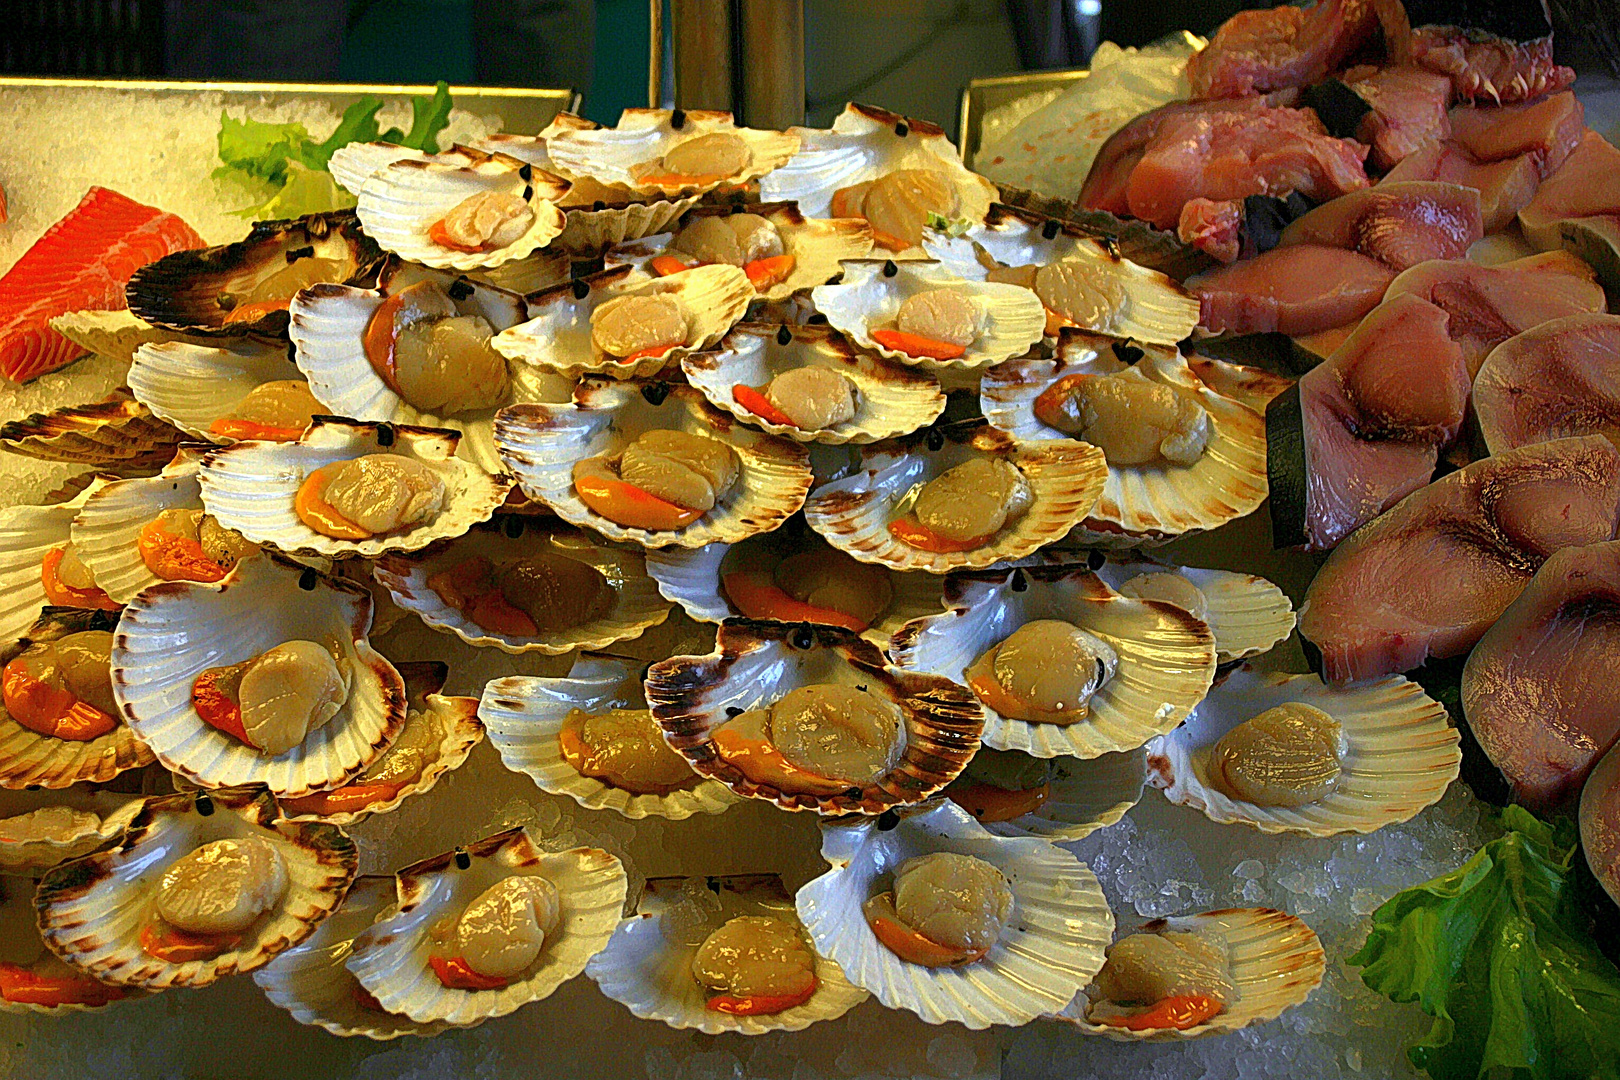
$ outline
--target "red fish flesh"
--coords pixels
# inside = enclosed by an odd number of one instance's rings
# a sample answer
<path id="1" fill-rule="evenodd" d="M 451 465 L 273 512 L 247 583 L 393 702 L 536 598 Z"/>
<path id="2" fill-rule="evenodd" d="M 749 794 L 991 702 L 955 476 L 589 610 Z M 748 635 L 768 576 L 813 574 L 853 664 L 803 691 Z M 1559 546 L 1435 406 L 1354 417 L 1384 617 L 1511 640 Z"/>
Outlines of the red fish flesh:
<path id="1" fill-rule="evenodd" d="M 1519 221 L 1527 239 L 1540 250 L 1568 248 L 1594 266 L 1610 287 L 1620 287 L 1620 150 L 1592 131 L 1587 131 L 1563 165 L 1542 183 L 1531 200 L 1519 213 Z"/>
<path id="2" fill-rule="evenodd" d="M 1461 347 L 1470 375 L 1477 374 L 1488 353 L 1509 338 L 1549 320 L 1606 309 L 1606 297 L 1589 265 L 1563 251 L 1538 254 L 1489 267 L 1466 260 L 1436 260 L 1420 264 L 1396 276 L 1386 293 L 1386 300 L 1405 294 L 1415 295 L 1442 308 L 1450 315 L 1449 337 Z"/>
<path id="3" fill-rule="evenodd" d="M 1467 723 L 1487 756 L 1505 776 L 1515 799 L 1540 812 L 1554 811 L 1576 796 L 1599 760 L 1620 736 L 1620 682 L 1614 675 L 1620 656 L 1620 541 L 1568 548 L 1552 554 L 1470 654 L 1462 676 L 1462 697 Z"/>
<path id="4" fill-rule="evenodd" d="M 1521 591 L 1548 556 L 1563 548 L 1612 540 L 1620 517 L 1620 451 L 1605 438 L 1593 436 L 1549 441 L 1479 460 L 1420 489 L 1357 531 L 1335 549 L 1313 579 L 1300 612 L 1299 630 L 1320 652 L 1325 675 L 1337 681 L 1375 677 L 1410 670 L 1431 657 L 1458 656 L 1472 647 Z"/>
<path id="5" fill-rule="evenodd" d="M 1124 200 L 1129 214 L 1164 229 L 1177 228 L 1183 206 L 1194 197 L 1216 200 L 1240 199 L 1252 194 L 1281 195 L 1296 191 L 1314 200 L 1323 201 L 1369 185 L 1362 162 L 1368 149 L 1363 144 L 1330 136 L 1312 110 L 1264 107 L 1241 110 L 1187 110 L 1164 117 L 1145 146 L 1125 185 Z"/>
<path id="6" fill-rule="evenodd" d="M 1203 198 L 1190 199 L 1183 207 L 1177 227 L 1177 235 L 1182 241 L 1207 253 L 1222 263 L 1232 263 L 1238 258 L 1242 248 L 1242 233 L 1244 216 L 1242 200 L 1214 200 Z"/>
<path id="7" fill-rule="evenodd" d="M 1281 246 L 1305 244 L 1346 248 L 1374 258 L 1399 272 L 1428 259 L 1456 259 L 1484 235 L 1478 192 L 1465 186 L 1433 182 L 1385 183 L 1356 192 L 1322 205 L 1289 225 L 1282 233 Z"/>
<path id="8" fill-rule="evenodd" d="M 1187 71 L 1195 99 L 1233 98 L 1314 83 L 1342 66 L 1344 61 L 1376 35 L 1380 24 L 1369 0 L 1321 0 L 1308 9 L 1289 5 L 1269 9 L 1240 11 L 1221 25 L 1207 46 L 1189 60 Z"/>
<path id="9" fill-rule="evenodd" d="M 49 229 L 0 280 L 0 375 L 20 383 L 59 368 L 82 354 L 83 350 L 49 327 L 48 319 L 69 311 L 125 309 L 125 284 L 136 269 L 176 251 L 205 246 L 201 237 L 177 216 L 136 202 L 110 189 L 93 186 L 73 210 Z"/>
<path id="10" fill-rule="evenodd" d="M 1578 144 L 1585 130 L 1584 107 L 1572 91 L 1552 95 L 1533 103 L 1495 107 L 1468 105 L 1450 111 L 1451 139 L 1479 162 L 1494 162 L 1529 154 L 1541 179 L 1549 176 L 1561 166 Z"/>
<path id="11" fill-rule="evenodd" d="M 1389 56 L 1397 63 L 1414 65 L 1450 77 L 1458 97 L 1471 100 L 1481 98 L 1500 103 L 1525 101 L 1568 88 L 1574 82 L 1574 70 L 1554 63 L 1551 27 L 1542 4 L 1531 0 L 1484 5 L 1464 0 L 1374 0 Z"/>
<path id="12" fill-rule="evenodd" d="M 1302 446 L 1304 460 L 1291 463 L 1304 471 L 1303 535 L 1307 550 L 1326 550 L 1433 478 L 1440 449 L 1456 438 L 1465 414 L 1470 382 L 1460 349 L 1447 336 L 1447 312 L 1410 294 L 1385 301 L 1372 311 L 1329 360 L 1306 373 L 1298 382 L 1300 438 L 1271 438 L 1273 429 L 1289 412 L 1268 413 L 1268 442 L 1280 455 Z M 1280 513 L 1298 512 L 1286 507 L 1273 491 L 1273 510 Z"/>
<path id="13" fill-rule="evenodd" d="M 1269 332 L 1302 335 L 1337 327 L 1361 318 L 1379 303 L 1395 273 L 1388 266 L 1356 252 L 1332 247 L 1303 244 L 1277 248 L 1260 256 L 1215 269 L 1187 280 L 1186 286 L 1201 302 L 1200 324 L 1211 331 L 1243 334 Z"/>
<path id="14" fill-rule="evenodd" d="M 1487 235 L 1499 232 L 1511 224 L 1515 216 L 1534 196 L 1541 178 L 1534 161 L 1528 154 L 1488 163 L 1480 162 L 1459 145 L 1448 141 L 1427 144 L 1409 155 L 1386 175 L 1382 183 L 1434 181 L 1465 186 L 1479 192 L 1482 227 Z"/>
<path id="15" fill-rule="evenodd" d="M 1499 344 L 1484 361 L 1474 385 L 1474 406 L 1489 452 L 1493 453 L 1550 439 L 1600 433 L 1620 441 L 1620 316 L 1598 313 L 1570 315 L 1540 324 Z"/>
<path id="16" fill-rule="evenodd" d="M 1372 108 L 1362 119 L 1356 133 L 1359 140 L 1371 145 L 1370 162 L 1378 168 L 1386 171 L 1428 142 L 1449 138 L 1452 125 L 1448 112 L 1452 96 L 1451 81 L 1446 77 L 1411 66 L 1398 66 L 1371 70 L 1366 74 L 1347 73 L 1346 84 Z"/>

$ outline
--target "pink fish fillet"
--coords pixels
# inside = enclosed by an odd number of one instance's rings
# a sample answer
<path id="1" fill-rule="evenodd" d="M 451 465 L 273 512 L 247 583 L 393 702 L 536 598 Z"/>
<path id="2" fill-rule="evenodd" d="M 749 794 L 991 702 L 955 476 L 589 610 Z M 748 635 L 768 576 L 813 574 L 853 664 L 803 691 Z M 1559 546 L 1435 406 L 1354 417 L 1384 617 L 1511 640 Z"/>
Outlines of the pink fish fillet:
<path id="1" fill-rule="evenodd" d="M 1620 437 L 1620 316 L 1597 313 L 1571 315 L 1543 322 L 1501 343 L 1490 353 L 1479 370 L 1474 386 L 1474 404 L 1483 436 L 1491 453 L 1550 439 L 1575 435 L 1602 434 Z"/>
<path id="2" fill-rule="evenodd" d="M 1465 254 L 1469 246 L 1484 235 L 1478 192 L 1465 186 L 1433 182 L 1384 183 L 1325 203 L 1289 224 L 1282 234 L 1280 245 L 1307 244 L 1349 248 L 1400 271 L 1430 259 L 1455 259 Z"/>
<path id="3" fill-rule="evenodd" d="M 1395 272 L 1380 262 L 1353 251 L 1319 245 L 1301 244 L 1276 248 L 1257 257 L 1221 267 L 1189 279 L 1186 285 L 1201 302 L 1200 324 L 1211 331 L 1240 333 L 1279 332 L 1298 336 L 1337 327 L 1361 318 L 1379 303 Z"/>
<path id="4" fill-rule="evenodd" d="M 1379 21 L 1369 0 L 1321 0 L 1308 9 L 1287 5 L 1268 9 L 1240 11 L 1222 24 L 1206 47 L 1189 60 L 1187 72 L 1196 99 L 1235 98 L 1284 88 L 1308 86 L 1335 70 L 1378 31 Z"/>

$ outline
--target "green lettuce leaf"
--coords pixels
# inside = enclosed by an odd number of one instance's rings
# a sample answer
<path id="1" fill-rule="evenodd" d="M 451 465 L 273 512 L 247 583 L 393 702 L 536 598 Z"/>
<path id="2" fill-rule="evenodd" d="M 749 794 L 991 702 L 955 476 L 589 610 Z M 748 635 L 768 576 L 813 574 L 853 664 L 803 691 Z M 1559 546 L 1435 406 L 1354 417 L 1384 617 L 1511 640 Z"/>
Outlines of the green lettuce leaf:
<path id="1" fill-rule="evenodd" d="M 234 169 L 263 180 L 278 181 L 284 178 L 288 160 L 298 158 L 310 141 L 307 129 L 300 123 L 272 124 L 245 118 L 237 120 L 222 112 L 218 143 L 218 154 L 223 165 L 215 174 Z"/>
<path id="2" fill-rule="evenodd" d="M 1620 1076 L 1620 973 L 1586 932 L 1570 875 L 1579 847 L 1568 822 L 1556 830 L 1518 806 L 1509 806 L 1501 817 L 1507 833 L 1487 843 L 1460 869 L 1402 892 L 1376 910 L 1367 943 L 1347 961 L 1361 968 L 1366 985 L 1398 1002 L 1416 1001 L 1435 1020 L 1426 1036 L 1407 1049 L 1412 1063 L 1438 1080 L 1567 1080 Z"/>

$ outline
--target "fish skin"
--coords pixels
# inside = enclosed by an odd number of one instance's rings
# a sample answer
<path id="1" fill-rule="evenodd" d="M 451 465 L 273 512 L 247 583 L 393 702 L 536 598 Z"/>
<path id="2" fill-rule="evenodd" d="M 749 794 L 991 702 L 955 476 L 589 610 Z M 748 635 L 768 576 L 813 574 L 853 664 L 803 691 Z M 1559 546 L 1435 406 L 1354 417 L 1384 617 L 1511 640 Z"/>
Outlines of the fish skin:
<path id="1" fill-rule="evenodd" d="M 1338 682 L 1410 671 L 1429 658 L 1461 655 L 1471 649 L 1527 584 L 1538 567 L 1557 549 L 1612 540 L 1620 517 L 1620 450 L 1599 435 L 1550 441 L 1482 459 L 1424 486 L 1355 532 L 1333 551 L 1310 584 L 1299 617 L 1299 631 L 1320 650 L 1325 678 Z"/>
<path id="2" fill-rule="evenodd" d="M 1300 244 L 1284 247 L 1190 278 L 1185 285 L 1201 302 L 1200 324 L 1213 332 L 1310 334 L 1356 321 L 1377 306 L 1395 275 L 1389 267 L 1357 252 L 1318 245 Z"/>
<path id="3" fill-rule="evenodd" d="M 110 189 L 92 186 L 77 206 L 54 225 L 0 279 L 0 375 L 20 383 L 58 368 L 83 354 L 83 350 L 49 327 L 49 318 L 78 310 L 117 310 L 127 308 L 124 285 L 137 268 L 175 251 L 205 246 L 201 237 L 178 216 L 134 201 Z"/>
<path id="4" fill-rule="evenodd" d="M 1419 181 L 1392 183 L 1387 180 L 1375 187 L 1353 192 L 1314 209 L 1285 227 L 1279 246 L 1310 244 L 1344 248 L 1374 258 L 1398 272 L 1430 259 L 1459 259 L 1484 233 L 1479 194 L 1475 189 L 1460 185 Z"/>

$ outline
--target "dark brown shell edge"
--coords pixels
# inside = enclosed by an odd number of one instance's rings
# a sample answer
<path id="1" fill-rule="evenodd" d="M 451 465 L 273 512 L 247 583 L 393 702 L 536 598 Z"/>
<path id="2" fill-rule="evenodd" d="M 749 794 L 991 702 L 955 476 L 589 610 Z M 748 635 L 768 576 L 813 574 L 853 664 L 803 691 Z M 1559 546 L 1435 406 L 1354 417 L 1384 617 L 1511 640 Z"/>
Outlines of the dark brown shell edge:
<path id="1" fill-rule="evenodd" d="M 1073 203 L 1006 185 L 998 185 L 1002 201 L 992 206 L 990 220 L 1006 220 L 1009 216 L 1033 223 L 1053 219 L 1073 235 L 1092 237 L 1110 241 L 1118 255 L 1140 265 L 1162 272 L 1179 282 L 1217 264 L 1211 256 L 1184 243 L 1173 233 L 1157 229 L 1145 222 L 1119 218 L 1105 211 L 1082 208 Z"/>
<path id="2" fill-rule="evenodd" d="M 697 773 L 720 781 L 742 796 L 771 801 L 786 810 L 808 810 L 824 815 L 855 814 L 876 815 L 896 806 L 919 803 L 954 781 L 977 751 L 985 717 L 970 690 L 940 676 L 899 670 L 889 665 L 878 648 L 854 633 L 837 627 L 736 618 L 721 623 L 715 652 L 704 656 L 677 656 L 651 665 L 645 684 L 646 699 L 670 746 L 684 755 Z M 837 795 L 823 796 L 789 792 L 750 779 L 718 755 L 709 736 L 717 721 L 702 705 L 703 696 L 724 682 L 737 659 L 766 643 L 806 632 L 812 634 L 812 647 L 838 650 L 850 664 L 887 685 L 907 718 L 907 741 L 900 763 L 879 781 Z"/>
<path id="3" fill-rule="evenodd" d="M 225 323 L 226 310 L 217 301 L 238 271 L 255 263 L 289 253 L 335 235 L 347 240 L 357 276 L 383 255 L 380 248 L 362 232 L 353 209 L 307 215 L 300 218 L 255 222 L 245 239 L 229 244 L 174 253 L 136 270 L 125 289 L 129 309 L 141 320 L 164 329 L 205 337 L 228 338 L 250 336 L 272 340 L 286 339 L 289 317 L 285 310 L 272 312 L 253 322 Z"/>
<path id="4" fill-rule="evenodd" d="M 121 471 L 159 469 L 171 460 L 177 447 L 190 437 L 154 415 L 122 388 L 98 402 L 39 413 L 0 425 L 0 445 L 10 452 L 35 459 L 75 463 Z"/>

